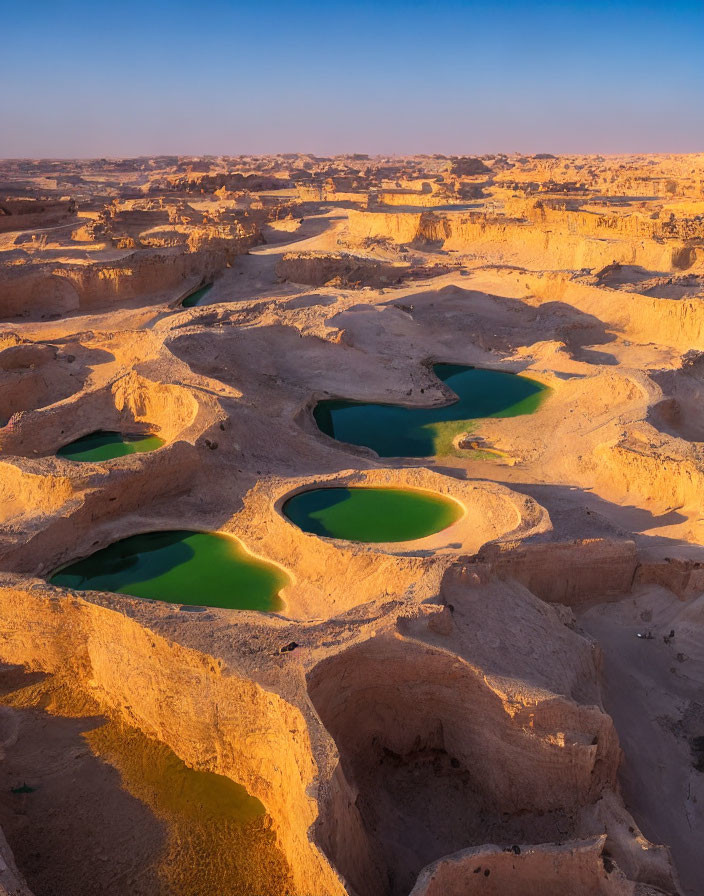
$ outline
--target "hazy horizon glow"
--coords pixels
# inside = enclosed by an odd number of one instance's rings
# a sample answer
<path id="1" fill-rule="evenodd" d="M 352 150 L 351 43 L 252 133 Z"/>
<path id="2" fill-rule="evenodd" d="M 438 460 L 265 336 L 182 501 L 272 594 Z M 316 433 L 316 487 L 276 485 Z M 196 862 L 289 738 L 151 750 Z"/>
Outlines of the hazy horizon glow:
<path id="1" fill-rule="evenodd" d="M 616 153 L 704 152 L 704 4 L 697 2 L 530 3 L 513 0 L 491 6 L 464 2 L 362 2 L 326 4 L 273 2 L 264 6 L 219 0 L 142 5 L 130 0 L 115 5 L 40 0 L 32 4 L 7 6 L 1 17 L 5 44 L 0 59 L 0 157 L 110 157 L 169 154 L 190 155 L 233 155 L 284 152 L 398 154 L 428 153 L 479 154 L 490 152 Z"/>

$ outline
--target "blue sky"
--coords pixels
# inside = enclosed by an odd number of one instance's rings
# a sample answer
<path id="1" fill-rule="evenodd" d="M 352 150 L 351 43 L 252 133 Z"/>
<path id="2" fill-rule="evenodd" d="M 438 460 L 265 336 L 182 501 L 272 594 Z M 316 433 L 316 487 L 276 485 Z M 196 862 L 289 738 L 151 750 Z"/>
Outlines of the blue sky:
<path id="1" fill-rule="evenodd" d="M 201 2 L 52 2 L 16 3 L 0 0 L 0 157 L 46 157 L 293 152 L 443 153 L 526 152 L 704 152 L 704 2 L 527 3 L 515 0 L 499 3 L 448 2 L 246 3 L 205 0 Z"/>

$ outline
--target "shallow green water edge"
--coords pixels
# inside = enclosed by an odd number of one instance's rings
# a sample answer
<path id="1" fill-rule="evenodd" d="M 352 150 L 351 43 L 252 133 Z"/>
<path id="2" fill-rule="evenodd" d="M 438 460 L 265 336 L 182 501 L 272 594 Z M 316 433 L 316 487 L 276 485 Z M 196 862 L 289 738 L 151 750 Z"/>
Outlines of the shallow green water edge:
<path id="1" fill-rule="evenodd" d="M 510 417 L 535 413 L 549 393 L 549 388 L 535 380 L 509 372 L 447 364 L 435 364 L 433 371 L 457 396 L 457 401 L 444 407 L 424 408 L 409 408 L 397 405 L 339 400 L 325 400 L 318 403 L 312 412 L 321 431 L 339 441 L 370 448 L 382 457 L 431 457 L 457 453 L 452 443 L 456 436 L 472 430 L 472 421 L 494 417 Z"/>
<path id="2" fill-rule="evenodd" d="M 290 582 L 288 575 L 278 566 L 251 556 L 237 539 L 226 535 L 185 530 L 171 530 L 134 535 L 116 542 L 83 559 L 55 571 L 48 579 L 52 584 L 78 590 L 94 590 L 126 594 L 136 597 L 189 605 L 276 612 L 284 607 L 279 591 Z"/>
<path id="3" fill-rule="evenodd" d="M 285 516 L 307 533 L 365 543 L 411 541 L 442 531 L 463 516 L 463 508 L 455 501 L 438 494 L 414 489 L 360 487 L 345 488 L 332 487 L 307 490 L 294 495 L 285 502 L 282 509 Z"/>
<path id="4" fill-rule="evenodd" d="M 202 287 L 201 287 L 182 300 L 181 305 L 184 308 L 189 308 L 198 306 L 200 302 L 211 289 L 213 284 L 208 284 Z"/>
<path id="5" fill-rule="evenodd" d="M 154 435 L 138 435 L 124 434 L 112 431 L 97 431 L 80 438 L 64 446 L 57 451 L 57 455 L 71 460 L 85 462 L 98 462 L 137 453 L 149 452 L 157 449 L 165 444 L 164 440 Z"/>

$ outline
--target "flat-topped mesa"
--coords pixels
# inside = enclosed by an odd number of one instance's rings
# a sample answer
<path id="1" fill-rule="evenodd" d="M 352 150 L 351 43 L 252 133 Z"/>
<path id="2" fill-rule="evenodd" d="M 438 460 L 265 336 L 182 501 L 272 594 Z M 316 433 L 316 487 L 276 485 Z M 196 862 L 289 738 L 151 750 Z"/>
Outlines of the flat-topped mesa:
<path id="1" fill-rule="evenodd" d="M 524 212 L 530 221 L 553 228 L 557 226 L 571 233 L 588 236 L 644 238 L 658 240 L 694 240 L 701 243 L 701 251 L 704 258 L 704 213 L 688 216 L 675 216 L 674 212 L 650 213 L 639 210 L 629 210 L 625 213 L 610 212 L 594 203 L 581 208 L 570 208 L 558 200 L 538 200 L 528 206 Z"/>
<path id="2" fill-rule="evenodd" d="M 65 223 L 75 218 L 77 209 L 77 205 L 74 199 L 55 199 L 5 198 L 0 190 L 0 233 L 50 227 Z"/>
<path id="3" fill-rule="evenodd" d="M 654 198 L 663 199 L 681 198 L 701 200 L 703 193 L 702 154 L 674 154 L 657 156 L 638 155 L 632 156 L 558 156 L 512 157 L 512 163 L 496 176 L 496 184 L 514 192 L 537 193 L 588 194 L 648 201 Z"/>
<path id="4" fill-rule="evenodd" d="M 425 207 L 429 208 L 450 206 L 468 197 L 468 185 L 460 186 L 460 182 L 440 183 L 431 183 L 423 180 L 420 184 L 411 183 L 408 187 L 395 190 L 385 189 L 370 192 L 368 205 L 369 209 L 382 208 L 386 206 L 409 207 Z M 471 195 L 477 198 L 484 194 L 480 185 L 472 185 Z"/>
<path id="5" fill-rule="evenodd" d="M 470 253 L 497 264 L 523 267 L 529 270 L 569 270 L 597 269 L 613 262 L 638 265 L 658 271 L 686 270 L 704 263 L 704 239 L 677 236 L 678 227 L 659 227 L 642 217 L 634 215 L 631 220 L 587 212 L 555 212 L 556 221 L 562 221 L 564 226 L 544 230 L 523 217 L 524 209 L 520 209 L 518 216 L 513 216 L 508 204 L 504 215 L 495 210 L 417 211 L 394 212 L 351 210 L 348 218 L 347 241 L 350 246 L 362 245 L 368 239 L 387 239 L 396 244 L 430 248 L 434 245 L 451 252 Z M 681 228 L 684 233 L 701 233 L 701 221 L 692 218 L 691 226 Z"/>
<path id="6" fill-rule="evenodd" d="M 158 197 L 153 199 L 117 200 L 105 207 L 97 216 L 92 224 L 93 233 L 111 241 L 114 245 L 147 246 L 158 245 L 153 241 L 162 234 L 178 245 L 188 243 L 189 235 L 195 232 L 209 233 L 214 238 L 240 239 L 257 234 L 258 228 L 269 219 L 269 212 L 262 207 L 257 213 L 251 209 L 251 203 L 232 201 L 201 203 L 197 209 L 187 201 L 181 198 Z M 276 202 L 275 209 L 277 216 L 281 213 Z"/>
<path id="7" fill-rule="evenodd" d="M 297 183 L 295 192 L 302 203 L 318 203 L 322 202 L 338 204 L 354 207 L 367 207 L 370 197 L 366 191 L 346 190 L 339 189 L 335 186 L 326 183 L 314 185 Z"/>
<path id="8" fill-rule="evenodd" d="M 491 168 L 486 165 L 481 159 L 474 157 L 461 157 L 456 159 L 452 159 L 448 166 L 450 174 L 457 177 L 467 177 L 482 176 L 491 173 Z"/>
<path id="9" fill-rule="evenodd" d="M 0 317 L 54 317 L 74 311 L 87 311 L 109 307 L 118 301 L 144 298 L 148 301 L 159 301 L 191 281 L 211 280 L 238 256 L 263 240 L 258 223 L 236 223 L 229 226 L 218 225 L 189 228 L 181 232 L 176 228 L 170 228 L 143 240 L 146 245 L 152 244 L 154 248 L 127 248 L 118 257 L 96 258 L 87 261 L 8 266 L 0 271 Z M 136 239 L 126 236 L 121 242 L 136 247 Z"/>
<path id="10" fill-rule="evenodd" d="M 450 271 L 453 266 L 440 263 L 420 266 L 402 262 L 385 261 L 369 257 L 340 253 L 308 252 L 304 253 L 288 252 L 276 264 L 276 274 L 281 279 L 311 286 L 336 285 L 344 288 L 383 287 L 397 285 L 407 279 L 423 279 L 441 275 Z"/>
<path id="11" fill-rule="evenodd" d="M 152 181 L 146 191 L 150 194 L 157 194 L 163 192 L 170 192 L 192 194 L 212 194 L 218 189 L 258 191 L 288 188 L 289 184 L 288 179 L 253 173 L 246 174 L 237 172 L 232 173 L 228 172 L 216 173 L 193 172 L 185 175 L 172 175 L 165 178 Z"/>

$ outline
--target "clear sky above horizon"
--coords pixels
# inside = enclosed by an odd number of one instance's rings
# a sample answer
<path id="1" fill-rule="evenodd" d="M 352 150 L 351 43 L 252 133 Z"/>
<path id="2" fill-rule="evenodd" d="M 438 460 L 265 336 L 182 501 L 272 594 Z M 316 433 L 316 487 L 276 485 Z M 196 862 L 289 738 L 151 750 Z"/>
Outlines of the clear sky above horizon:
<path id="1" fill-rule="evenodd" d="M 495 4 L 467 2 L 297 2 L 243 3 L 224 0 L 107 3 L 60 0 L 20 3 L 0 0 L 0 157 L 84 157 L 171 154 L 238 154 L 284 152 L 399 154 L 421 153 L 478 154 L 489 152 L 704 152 L 704 1 L 642 2 L 622 0 L 572 3 L 507 1 Z"/>

